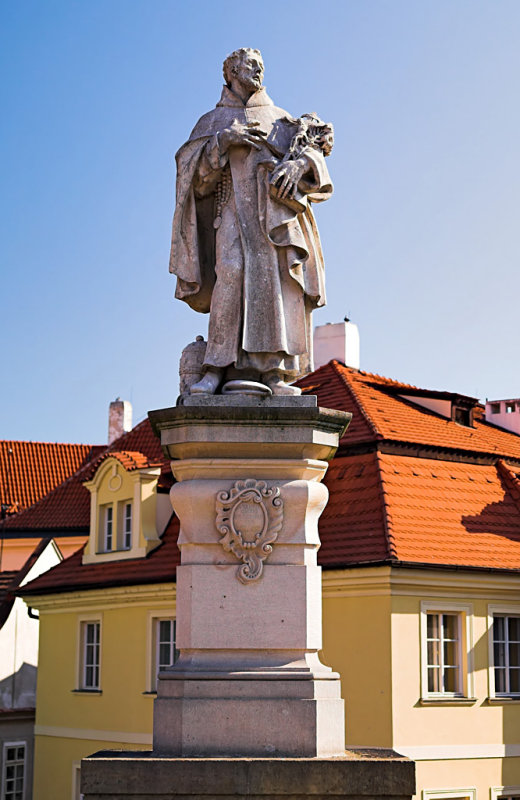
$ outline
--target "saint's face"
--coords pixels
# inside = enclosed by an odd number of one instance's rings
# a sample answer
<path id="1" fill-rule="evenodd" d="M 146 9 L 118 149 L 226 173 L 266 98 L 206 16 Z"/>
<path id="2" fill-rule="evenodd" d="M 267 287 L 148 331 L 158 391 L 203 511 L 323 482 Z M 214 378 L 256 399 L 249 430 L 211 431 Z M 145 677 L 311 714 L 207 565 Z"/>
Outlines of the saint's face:
<path id="1" fill-rule="evenodd" d="M 264 66 L 261 57 L 253 54 L 247 54 L 242 57 L 239 63 L 237 71 L 237 79 L 243 87 L 249 91 L 258 91 L 262 86 L 264 70 Z"/>

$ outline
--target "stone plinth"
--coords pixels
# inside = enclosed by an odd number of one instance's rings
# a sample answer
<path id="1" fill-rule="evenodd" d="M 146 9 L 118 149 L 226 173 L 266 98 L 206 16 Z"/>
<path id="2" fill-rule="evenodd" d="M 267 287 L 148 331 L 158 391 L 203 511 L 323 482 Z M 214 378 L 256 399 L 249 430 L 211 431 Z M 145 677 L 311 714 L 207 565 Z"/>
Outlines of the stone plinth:
<path id="1" fill-rule="evenodd" d="M 176 482 L 171 491 L 172 503 L 181 524 L 179 540 L 181 564 L 177 571 L 177 646 L 182 653 L 175 667 L 160 673 L 154 713 L 154 752 L 185 757 L 234 756 L 317 757 L 344 753 L 344 708 L 338 675 L 319 661 L 318 652 L 322 646 L 321 571 L 316 562 L 320 544 L 317 523 L 329 496 L 321 481 L 351 415 L 316 406 L 316 397 L 255 399 L 199 396 L 176 408 L 151 412 L 150 419 L 171 462 Z"/>
<path id="2" fill-rule="evenodd" d="M 81 789 L 85 800 L 122 800 L 126 798 L 136 800 L 183 800 L 236 800 L 241 797 L 251 800 L 330 800 L 342 798 L 352 800 L 408 800 L 415 791 L 414 763 L 391 751 L 369 750 L 347 751 L 343 757 L 331 759 L 250 759 L 245 758 L 205 759 L 172 758 L 153 756 L 149 753 L 102 752 L 83 760 L 81 768 Z"/>

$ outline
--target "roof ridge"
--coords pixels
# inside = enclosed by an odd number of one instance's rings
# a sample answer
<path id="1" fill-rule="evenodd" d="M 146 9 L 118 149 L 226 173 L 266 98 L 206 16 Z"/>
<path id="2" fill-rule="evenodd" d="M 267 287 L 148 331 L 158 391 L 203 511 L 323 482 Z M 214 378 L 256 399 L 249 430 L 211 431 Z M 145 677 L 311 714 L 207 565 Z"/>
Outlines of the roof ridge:
<path id="1" fill-rule="evenodd" d="M 341 364 L 336 359 L 332 359 L 330 363 L 338 376 L 347 389 L 349 390 L 361 413 L 374 435 L 380 438 L 382 435 L 367 412 L 358 394 L 350 383 L 348 383 L 342 371 L 338 368 Z M 341 365 L 343 369 L 348 369 L 345 365 Z"/>
<path id="2" fill-rule="evenodd" d="M 389 509 L 388 494 L 385 484 L 385 480 L 383 476 L 383 465 L 381 457 L 381 453 L 377 449 L 376 454 L 376 460 L 379 473 L 380 483 L 381 488 L 382 506 L 383 522 L 388 544 L 388 551 L 390 558 L 398 560 L 395 536 L 393 530 L 393 523 L 391 513 Z"/>
<path id="3" fill-rule="evenodd" d="M 100 446 L 89 443 L 63 442 L 56 442 L 40 440 L 22 440 L 0 439 L 0 445 L 4 444 L 35 445 L 49 445 L 61 447 L 81 447 L 90 448 L 94 446 Z"/>

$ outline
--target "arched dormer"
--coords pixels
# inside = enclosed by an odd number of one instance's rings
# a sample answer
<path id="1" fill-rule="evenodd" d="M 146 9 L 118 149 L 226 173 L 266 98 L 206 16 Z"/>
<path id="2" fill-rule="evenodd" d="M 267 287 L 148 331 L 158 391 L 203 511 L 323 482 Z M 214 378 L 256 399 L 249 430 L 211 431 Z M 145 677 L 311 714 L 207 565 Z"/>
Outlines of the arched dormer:
<path id="1" fill-rule="evenodd" d="M 83 564 L 143 557 L 160 543 L 156 522 L 157 484 L 160 474 L 160 465 L 152 462 L 140 452 L 118 451 L 104 454 L 96 466 L 92 476 L 84 485 L 91 494 L 90 535 L 83 557 Z"/>

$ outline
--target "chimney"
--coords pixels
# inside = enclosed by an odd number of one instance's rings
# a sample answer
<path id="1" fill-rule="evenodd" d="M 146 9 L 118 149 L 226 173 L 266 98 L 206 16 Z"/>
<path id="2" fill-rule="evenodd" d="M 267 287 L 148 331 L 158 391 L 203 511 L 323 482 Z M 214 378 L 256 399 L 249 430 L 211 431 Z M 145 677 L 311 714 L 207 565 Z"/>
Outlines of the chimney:
<path id="1" fill-rule="evenodd" d="M 490 401 L 486 400 L 485 413 L 485 418 L 487 422 L 498 426 L 516 434 L 520 435 L 520 398 L 515 399 Z"/>
<path id="2" fill-rule="evenodd" d="M 116 400 L 111 402 L 109 408 L 108 444 L 110 444 L 124 433 L 130 431 L 132 427 L 132 407 L 129 401 L 124 401 L 117 397 Z"/>
<path id="3" fill-rule="evenodd" d="M 334 359 L 338 360 L 348 366 L 356 369 L 360 369 L 360 339 L 357 325 L 345 318 L 344 322 L 336 323 L 329 323 L 316 327 L 314 331 L 314 368 L 316 369 Z"/>

